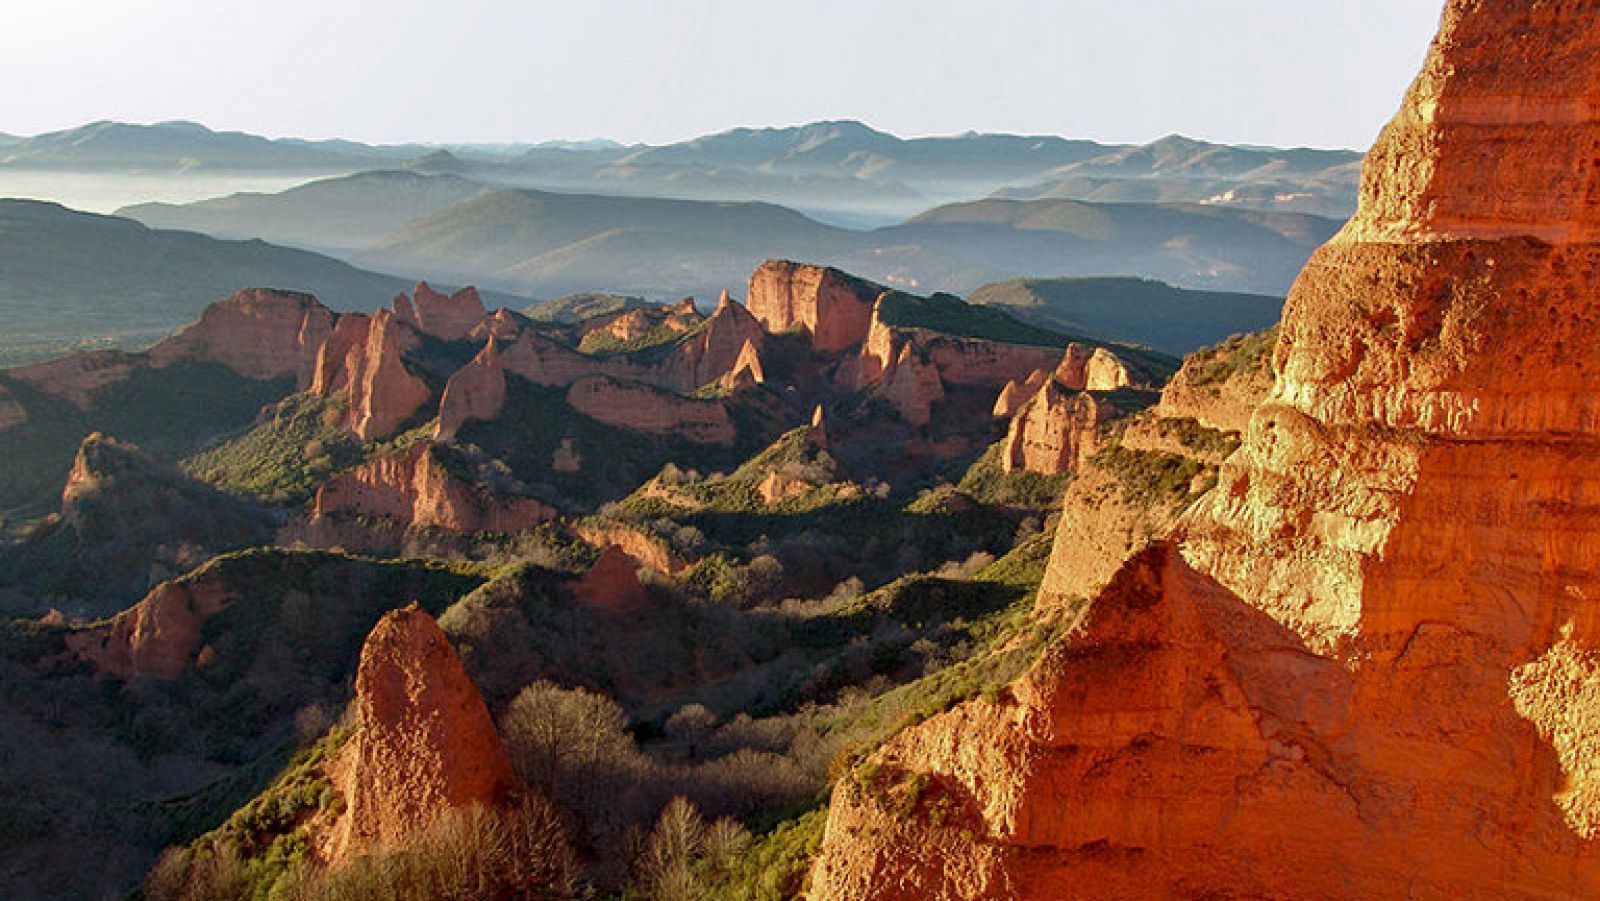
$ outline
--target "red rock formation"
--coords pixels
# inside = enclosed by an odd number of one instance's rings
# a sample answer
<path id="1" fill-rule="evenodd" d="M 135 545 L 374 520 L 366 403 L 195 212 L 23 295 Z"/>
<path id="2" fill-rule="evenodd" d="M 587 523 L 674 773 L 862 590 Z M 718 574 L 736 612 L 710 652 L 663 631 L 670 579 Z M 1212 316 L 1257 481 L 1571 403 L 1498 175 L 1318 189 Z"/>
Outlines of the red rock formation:
<path id="1" fill-rule="evenodd" d="M 448 296 L 435 291 L 425 282 L 419 282 L 413 293 L 416 324 L 420 331 L 446 341 L 463 340 L 485 318 L 486 310 L 475 287 L 468 286 Z"/>
<path id="2" fill-rule="evenodd" d="M 484 348 L 471 362 L 450 377 L 442 396 L 435 438 L 453 438 L 462 425 L 471 420 L 495 420 L 504 406 L 507 386 L 505 373 L 501 364 L 497 339 L 491 336 Z"/>
<path id="3" fill-rule="evenodd" d="M 1359 215 L 1312 259 L 1291 294 L 1274 362 L 1277 383 L 1211 491 L 1182 519 L 1173 540 L 1133 559 L 1094 601 L 1081 625 L 996 702 L 972 701 L 893 740 L 879 759 L 907 771 L 928 772 L 973 819 L 966 826 L 978 839 L 930 868 L 926 847 L 951 847 L 937 824 L 887 825 L 888 806 L 848 784 L 837 793 L 813 897 L 1593 897 L 1600 893 L 1600 727 L 1592 712 L 1600 677 L 1600 410 L 1592 354 L 1600 312 L 1600 259 L 1593 180 L 1600 12 L 1590 3 L 1451 0 L 1425 70 L 1368 160 Z"/>
<path id="4" fill-rule="evenodd" d="M 465 672 L 456 653 L 432 618 L 414 603 L 381 618 L 364 644 L 355 683 L 355 726 L 333 765 L 335 787 L 344 797 L 347 807 L 321 844 L 321 857 L 334 864 L 376 847 L 403 845 L 447 811 L 476 805 L 495 806 L 520 785 L 479 691 Z"/>
<path id="5" fill-rule="evenodd" d="M 1079 390 L 1106 391 L 1136 385 L 1137 381 L 1119 358 L 1103 347 L 1094 347 L 1072 343 L 1067 348 L 1055 370 L 1055 378 L 1065 386 Z"/>
<path id="6" fill-rule="evenodd" d="M 487 341 L 491 337 L 498 339 L 502 344 L 512 342 L 522 333 L 523 327 L 517 314 L 501 307 L 484 318 L 471 330 L 468 337 L 477 342 Z"/>
<path id="7" fill-rule="evenodd" d="M 400 425 L 415 414 L 433 395 L 422 380 L 408 371 L 404 362 L 404 354 L 418 346 L 419 340 L 415 331 L 397 315 L 381 309 L 372 319 L 369 334 L 348 376 L 348 429 L 362 440 L 373 440 L 391 435 Z"/>
<path id="8" fill-rule="evenodd" d="M 164 583 L 104 627 L 71 633 L 66 637 L 67 651 L 77 658 L 92 663 L 99 672 L 124 680 L 140 677 L 172 681 L 187 671 L 201 647 L 203 622 L 232 600 L 232 589 L 204 570 L 183 579 Z"/>
<path id="9" fill-rule="evenodd" d="M 493 493 L 453 476 L 439 461 L 429 444 L 419 443 L 406 450 L 368 462 L 334 477 L 319 488 L 311 510 L 313 518 L 350 514 L 387 519 L 406 527 L 439 529 L 455 532 L 516 532 L 555 518 L 556 510 L 532 497 Z"/>
<path id="10" fill-rule="evenodd" d="M 626 523 L 616 522 L 603 525 L 580 523 L 574 529 L 586 543 L 604 550 L 617 546 L 637 564 L 664 575 L 675 576 L 687 570 L 690 565 L 670 549 L 663 540 Z"/>
<path id="11" fill-rule="evenodd" d="M 676 437 L 696 443 L 731 445 L 735 438 L 735 428 L 724 405 L 718 401 L 687 398 L 664 392 L 643 384 L 627 382 L 604 376 L 591 376 L 574 381 L 567 394 L 568 403 L 586 416 L 612 426 L 651 434 Z"/>
<path id="12" fill-rule="evenodd" d="M 829 447 L 829 437 L 823 405 L 819 404 L 815 408 L 808 430 L 807 439 L 814 447 L 826 451 Z"/>
<path id="13" fill-rule="evenodd" d="M 1034 371 L 1056 369 L 1062 355 L 1060 348 L 1013 344 L 886 324 L 880 316 L 881 302 L 872 315 L 867 336 L 862 346 L 855 387 L 866 387 L 886 379 L 893 365 L 909 347 L 936 370 L 943 384 L 950 387 L 963 386 L 1001 390 L 1010 382 L 1028 378 Z M 1081 387 L 1087 381 L 1063 380 L 1070 387 Z"/>
<path id="14" fill-rule="evenodd" d="M 1012 379 L 1006 383 L 992 410 L 992 415 L 996 418 L 1010 418 L 1038 392 L 1051 377 L 1050 373 L 1044 370 L 1036 370 L 1023 381 Z"/>
<path id="15" fill-rule="evenodd" d="M 310 295 L 251 288 L 207 307 L 200 320 L 141 354 L 107 351 L 74 354 L 48 362 L 7 370 L 7 375 L 40 391 L 86 408 L 103 389 L 125 381 L 135 372 L 148 367 L 162 369 L 184 361 L 217 363 L 248 379 L 265 380 L 293 376 L 299 389 L 311 385 L 320 349 L 333 331 L 335 315 Z"/>
<path id="16" fill-rule="evenodd" d="M 810 334 L 814 347 L 825 352 L 835 352 L 858 345 L 865 339 L 876 299 L 886 289 L 834 269 L 769 259 L 751 275 L 748 296 L 750 313 L 770 332 L 777 333 L 803 328 Z"/>
<path id="17" fill-rule="evenodd" d="M 309 294 L 250 288 L 207 307 L 199 320 L 149 350 L 150 364 L 160 369 L 182 361 L 218 362 L 247 378 L 263 380 L 292 376 L 301 390 L 311 384 L 319 351 L 334 329 L 335 314 Z"/>
<path id="18" fill-rule="evenodd" d="M 932 406 L 945 398 L 945 394 L 938 369 L 915 352 L 911 343 L 901 345 L 900 352 L 886 369 L 881 380 L 875 387 L 875 392 L 889 402 L 905 422 L 915 425 L 926 425 L 932 420 Z"/>
<path id="19" fill-rule="evenodd" d="M 617 612 L 636 611 L 648 607 L 648 595 L 638 578 L 636 563 L 620 546 L 613 544 L 606 548 L 599 559 L 582 578 L 573 584 L 573 592 L 581 600 L 590 605 Z"/>
<path id="20" fill-rule="evenodd" d="M 1276 344 L 1277 328 L 1260 335 L 1245 336 L 1193 353 L 1163 389 L 1161 407 L 1166 417 L 1192 419 L 1207 427 L 1221 431 L 1243 433 L 1255 409 L 1272 389 L 1271 346 Z"/>
<path id="21" fill-rule="evenodd" d="M 569 437 L 562 439 L 561 445 L 552 452 L 551 468 L 556 472 L 574 473 L 582 471 L 583 457 L 576 448 L 574 440 Z"/>
<path id="22" fill-rule="evenodd" d="M 506 372 L 517 374 L 538 385 L 566 387 L 579 379 L 603 370 L 604 362 L 577 352 L 560 344 L 548 336 L 528 330 L 502 349 L 501 362 Z"/>
<path id="23" fill-rule="evenodd" d="M 330 335 L 318 350 L 310 391 L 317 396 L 328 396 L 349 387 L 352 375 L 360 370 L 372 324 L 372 317 L 362 314 L 352 314 L 339 317 Z"/>
<path id="24" fill-rule="evenodd" d="M 814 487 L 808 482 L 775 470 L 768 473 L 758 486 L 757 491 L 764 504 L 770 505 L 788 499 L 805 495 Z"/>
<path id="25" fill-rule="evenodd" d="M 762 326 L 743 305 L 733 302 L 724 291 L 721 303 L 700 329 L 681 343 L 661 366 L 659 373 L 640 379 L 687 395 L 708 384 L 723 384 L 731 387 L 740 380 L 765 381 L 758 353 L 766 336 Z"/>
<path id="26" fill-rule="evenodd" d="M 729 371 L 718 380 L 723 388 L 730 390 L 765 383 L 765 374 L 757 348 L 752 342 L 746 341 Z"/>
<path id="27" fill-rule="evenodd" d="M 1068 392 L 1050 378 L 1016 415 L 1001 446 L 1000 462 L 1003 471 L 1009 473 L 1023 471 L 1050 476 L 1064 475 L 1076 471 L 1081 461 L 1098 451 L 1102 445 L 1101 427 L 1117 415 L 1116 410 L 1089 392 Z"/>

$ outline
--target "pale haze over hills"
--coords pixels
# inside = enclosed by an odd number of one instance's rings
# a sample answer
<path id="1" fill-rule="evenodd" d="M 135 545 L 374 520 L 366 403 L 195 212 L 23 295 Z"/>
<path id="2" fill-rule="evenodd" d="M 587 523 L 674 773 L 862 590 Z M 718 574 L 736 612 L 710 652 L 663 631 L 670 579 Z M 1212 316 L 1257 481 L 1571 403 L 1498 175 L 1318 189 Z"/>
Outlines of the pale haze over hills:
<path id="1" fill-rule="evenodd" d="M 365 4 L 250 0 L 221 7 L 203 0 L 87 0 L 70 4 L 15 4 L 0 35 L 0 83 L 30 87 L 8 95 L 0 132 L 31 135 L 104 119 L 144 122 L 192 118 L 216 127 L 277 136 L 348 138 L 372 142 L 533 141 L 595 137 L 660 144 L 743 125 L 784 125 L 851 117 L 906 136 L 978 131 L 1066 135 L 1138 144 L 1175 132 L 1231 143 L 1365 147 L 1397 103 L 1438 20 L 1441 0 L 1357 0 L 1336 4 L 1289 0 L 1098 2 L 823 0 L 800 7 L 770 2 L 528 2 L 472 0 L 451 4 L 398 0 L 377 11 Z"/>

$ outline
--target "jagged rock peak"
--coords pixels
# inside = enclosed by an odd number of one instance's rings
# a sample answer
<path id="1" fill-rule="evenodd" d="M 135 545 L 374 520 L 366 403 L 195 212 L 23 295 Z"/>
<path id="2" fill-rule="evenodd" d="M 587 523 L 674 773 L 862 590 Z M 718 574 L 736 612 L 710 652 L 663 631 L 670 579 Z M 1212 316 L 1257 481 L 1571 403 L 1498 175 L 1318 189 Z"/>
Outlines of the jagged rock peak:
<path id="1" fill-rule="evenodd" d="M 468 420 L 492 421 L 498 417 L 504 405 L 507 387 L 506 376 L 501 360 L 498 337 L 491 334 L 483 349 L 465 366 L 450 376 L 443 393 L 435 434 L 435 438 L 452 438 Z"/>
<path id="2" fill-rule="evenodd" d="M 448 810 L 479 804 L 492 807 L 520 785 L 484 702 L 439 626 L 415 603 L 382 616 L 362 648 L 355 684 L 355 726 L 336 763 L 336 784 L 346 799 L 347 809 L 336 825 L 327 856 L 336 861 L 382 844 L 402 845 Z"/>
<path id="3" fill-rule="evenodd" d="M 418 327 L 422 332 L 444 340 L 455 341 L 464 340 L 486 316 L 486 310 L 475 287 L 467 286 L 448 296 L 435 291 L 424 281 L 418 283 L 414 290 L 414 307 Z"/>

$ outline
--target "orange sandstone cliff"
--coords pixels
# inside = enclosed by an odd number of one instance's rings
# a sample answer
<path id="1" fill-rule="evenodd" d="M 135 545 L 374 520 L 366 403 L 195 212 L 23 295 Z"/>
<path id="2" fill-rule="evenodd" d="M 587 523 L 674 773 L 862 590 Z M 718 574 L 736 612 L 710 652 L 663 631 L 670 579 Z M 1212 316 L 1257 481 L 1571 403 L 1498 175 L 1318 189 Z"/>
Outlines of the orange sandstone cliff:
<path id="1" fill-rule="evenodd" d="M 291 375 L 301 390 L 311 382 L 319 349 L 334 330 L 335 314 L 309 294 L 250 288 L 207 308 L 199 321 L 156 345 L 149 353 L 151 363 L 159 369 L 183 359 L 219 363 L 250 379 L 266 380 Z"/>
<path id="2" fill-rule="evenodd" d="M 409 528 L 434 528 L 454 532 L 515 532 L 555 518 L 555 509 L 532 497 L 495 493 L 453 475 L 438 458 L 439 451 L 424 441 L 409 448 L 371 461 L 335 476 L 319 488 L 311 509 L 313 519 L 345 514 L 382 518 Z"/>
<path id="3" fill-rule="evenodd" d="M 316 369 L 319 351 L 335 328 L 336 315 L 310 295 L 264 289 L 246 289 L 207 307 L 200 320 L 142 353 L 100 351 L 72 354 L 58 359 L 5 371 L 6 375 L 47 394 L 67 400 L 80 407 L 88 407 L 98 392 L 129 379 L 136 371 L 167 368 L 182 362 L 216 363 L 254 381 L 291 378 L 298 389 L 310 384 Z"/>
<path id="4" fill-rule="evenodd" d="M 1451 0 L 1424 70 L 1367 161 L 1358 216 L 1311 260 L 1292 292 L 1273 359 L 1274 385 L 1211 489 L 1181 516 L 1170 538 L 1134 555 L 1091 599 L 1076 628 L 998 698 L 974 700 L 898 735 L 877 756 L 874 780 L 840 780 L 813 885 L 814 898 L 1272 897 L 1276 898 L 1600 896 L 1600 637 L 1600 373 L 1592 363 L 1600 324 L 1600 196 L 1591 190 L 1600 135 L 1600 7 L 1588 2 Z M 925 787 L 917 806 L 901 803 L 906 784 Z"/>
<path id="5" fill-rule="evenodd" d="M 860 344 L 866 337 L 875 301 L 885 288 L 834 269 L 780 260 L 768 260 L 751 275 L 748 294 L 749 312 L 774 334 L 803 328 L 810 336 L 814 347 L 823 352 L 841 351 Z"/>

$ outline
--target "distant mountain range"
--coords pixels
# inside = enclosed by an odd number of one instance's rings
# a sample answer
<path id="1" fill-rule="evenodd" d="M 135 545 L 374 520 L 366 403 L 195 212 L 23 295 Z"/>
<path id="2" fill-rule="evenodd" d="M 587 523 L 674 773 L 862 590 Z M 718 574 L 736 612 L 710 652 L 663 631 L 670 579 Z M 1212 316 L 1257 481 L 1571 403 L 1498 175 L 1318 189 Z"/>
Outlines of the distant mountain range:
<path id="1" fill-rule="evenodd" d="M 0 313 L 7 325 L 0 363 L 38 357 L 89 341 L 136 347 L 188 319 L 206 302 L 251 285 L 308 290 L 335 307 L 371 308 L 418 278 L 503 292 L 508 306 L 570 294 L 601 293 L 665 300 L 692 294 L 706 302 L 725 289 L 740 293 L 749 272 L 767 258 L 814 259 L 908 291 L 965 293 L 996 282 L 1104 277 L 1155 278 L 1183 289 L 1263 295 L 1273 308 L 1312 250 L 1334 233 L 1353 202 L 1360 157 L 1351 152 L 1214 145 L 1175 136 L 1138 147 L 1057 138 L 975 134 L 908 140 L 843 120 L 786 128 L 738 129 L 666 146 L 625 146 L 608 141 L 481 145 L 392 145 L 266 138 L 177 121 L 148 126 L 105 122 L 28 138 L 0 137 L 0 194 L 7 174 L 128 179 L 135 183 L 223 173 L 308 180 L 281 193 L 243 193 L 187 204 L 141 203 L 118 210 L 123 219 L 78 214 L 46 204 L 6 203 L 0 210 Z M 1188 348 L 1194 336 L 1173 332 L 1168 349 Z"/>
<path id="2" fill-rule="evenodd" d="M 0 199 L 0 321 L 6 325 L 0 340 L 0 366 L 40 359 L 94 343 L 127 347 L 145 345 L 195 317 L 206 305 L 247 286 L 267 286 L 311 292 L 338 309 L 372 309 L 409 285 L 404 280 L 368 272 L 314 253 L 279 247 L 260 241 L 223 241 L 194 233 L 153 230 L 127 219 L 76 212 L 50 203 Z"/>
<path id="3" fill-rule="evenodd" d="M 982 286 L 967 297 L 971 303 L 1001 307 L 1021 320 L 1056 331 L 1107 340 L 1137 340 L 1165 353 L 1182 356 L 1226 339 L 1233 334 L 1258 331 L 1276 323 L 1282 314 L 1283 298 L 1263 295 L 1185 290 L 1151 280 L 1125 278 L 1090 278 L 1082 279 L 1020 279 Z"/>
<path id="4" fill-rule="evenodd" d="M 1029 185 L 1001 189 L 999 196 L 1018 199 L 1056 198 L 1111 202 L 1179 202 L 1310 213 L 1344 219 L 1354 212 L 1362 155 L 1351 151 L 1244 147 L 1210 144 L 1174 135 L 1146 145 L 1125 148 L 1062 166 Z"/>
<path id="5" fill-rule="evenodd" d="M 491 186 L 686 199 L 773 202 L 842 225 L 883 225 L 943 203 L 998 195 L 1020 199 L 1057 198 L 1113 202 L 1202 202 L 1231 207 L 1309 212 L 1343 218 L 1353 209 L 1355 173 L 1361 156 L 1349 151 L 1293 150 L 1216 145 L 1174 136 L 1141 147 L 1046 136 L 976 134 L 904 139 L 853 121 L 831 121 L 784 128 L 738 129 L 663 146 L 625 146 L 609 141 L 553 142 L 542 144 L 373 145 L 335 140 L 268 139 L 236 132 L 215 132 L 189 121 L 136 126 L 109 121 L 0 144 L 0 170 L 72 170 L 162 173 L 345 174 L 379 168 L 407 168 L 427 174 L 454 174 Z"/>
<path id="6" fill-rule="evenodd" d="M 190 229 L 225 238 L 255 237 L 335 255 L 363 268 L 454 282 L 470 281 L 512 293 L 546 297 L 588 291 L 643 295 L 714 297 L 722 288 L 739 288 L 746 273 L 771 256 L 821 260 L 907 289 L 964 292 L 984 283 L 1022 276 L 1145 276 L 1188 287 L 1283 294 L 1312 249 L 1338 229 L 1335 221 L 1316 217 L 1198 205 L 1096 204 L 1050 199 L 1027 201 L 993 199 L 941 206 L 894 226 L 862 230 L 829 225 L 777 205 L 489 188 L 458 175 L 382 170 L 316 182 L 274 195 L 246 194 L 186 205 L 142 204 L 119 212 L 153 227 Z"/>

